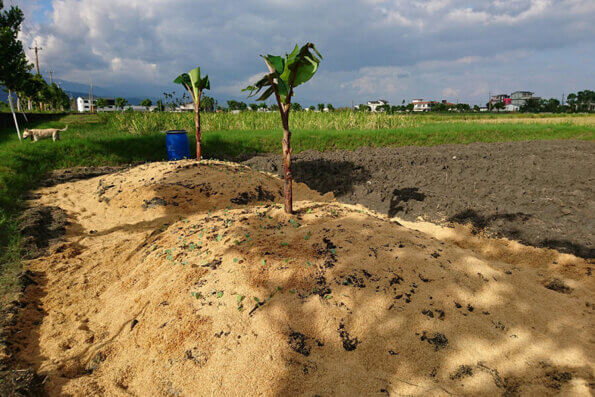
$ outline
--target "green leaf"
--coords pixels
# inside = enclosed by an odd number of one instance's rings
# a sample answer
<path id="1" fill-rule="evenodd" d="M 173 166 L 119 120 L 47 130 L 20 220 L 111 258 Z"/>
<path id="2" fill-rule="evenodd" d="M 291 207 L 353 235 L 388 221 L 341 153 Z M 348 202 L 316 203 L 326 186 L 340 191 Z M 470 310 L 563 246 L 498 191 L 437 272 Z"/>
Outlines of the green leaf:
<path id="1" fill-rule="evenodd" d="M 210 81 L 208 75 L 204 78 L 202 79 L 201 84 L 201 89 L 205 89 L 210 90 Z"/>
<path id="2" fill-rule="evenodd" d="M 264 259 L 262 259 L 261 262 L 263 266 L 266 266 L 266 260 Z"/>
<path id="3" fill-rule="evenodd" d="M 237 299 L 238 303 L 241 303 L 244 298 L 244 296 L 242 295 L 238 295 Z"/>
<path id="4" fill-rule="evenodd" d="M 270 97 L 274 92 L 274 88 L 272 86 L 267 89 L 266 89 L 262 95 L 255 100 L 259 101 L 264 101 Z"/>
<path id="5" fill-rule="evenodd" d="M 263 57 L 275 70 L 278 74 L 284 73 L 283 72 L 285 64 L 285 60 L 280 56 L 270 55 L 270 54 L 265 57 Z"/>
<path id="6" fill-rule="evenodd" d="M 223 291 L 219 291 L 218 293 L 217 291 L 217 298 L 219 298 L 223 297 L 224 293 Z"/>
<path id="7" fill-rule="evenodd" d="M 191 86 L 191 81 L 190 76 L 186 73 L 182 73 L 184 74 L 180 74 L 173 82 L 177 84 L 181 84 L 185 86 Z"/>
<path id="8" fill-rule="evenodd" d="M 259 298 L 255 297 L 254 298 L 254 299 L 257 303 L 260 302 Z"/>

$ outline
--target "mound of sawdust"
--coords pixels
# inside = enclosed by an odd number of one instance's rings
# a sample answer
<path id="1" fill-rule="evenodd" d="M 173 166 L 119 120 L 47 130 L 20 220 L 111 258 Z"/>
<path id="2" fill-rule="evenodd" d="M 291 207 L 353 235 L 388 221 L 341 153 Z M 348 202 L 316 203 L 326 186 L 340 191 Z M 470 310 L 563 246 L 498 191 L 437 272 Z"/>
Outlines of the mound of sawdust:
<path id="1" fill-rule="evenodd" d="M 336 203 L 296 183 L 297 216 L 286 217 L 280 205 L 282 180 L 232 164 L 187 162 L 147 164 L 119 173 L 42 189 L 35 205 L 57 205 L 71 216 L 65 242 L 53 247 L 50 254 L 28 264 L 37 284 L 27 288 L 15 343 L 22 365 L 32 365 L 45 379 L 46 391 L 51 395 L 430 395 L 463 394 L 471 395 L 571 393 L 589 395 L 593 379 L 593 286 L 589 265 L 583 260 L 532 248 L 532 263 L 516 262 L 503 243 L 482 253 L 480 240 L 445 242 L 360 208 Z"/>

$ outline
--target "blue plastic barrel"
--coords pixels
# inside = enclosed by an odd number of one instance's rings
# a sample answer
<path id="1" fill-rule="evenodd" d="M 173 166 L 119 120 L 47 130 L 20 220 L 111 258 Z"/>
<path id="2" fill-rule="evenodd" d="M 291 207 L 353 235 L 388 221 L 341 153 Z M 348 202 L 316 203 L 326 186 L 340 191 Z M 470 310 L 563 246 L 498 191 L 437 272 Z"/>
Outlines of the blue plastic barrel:
<path id="1" fill-rule="evenodd" d="M 170 130 L 166 132 L 166 143 L 167 157 L 169 161 L 184 159 L 190 158 L 190 148 L 186 130 Z"/>

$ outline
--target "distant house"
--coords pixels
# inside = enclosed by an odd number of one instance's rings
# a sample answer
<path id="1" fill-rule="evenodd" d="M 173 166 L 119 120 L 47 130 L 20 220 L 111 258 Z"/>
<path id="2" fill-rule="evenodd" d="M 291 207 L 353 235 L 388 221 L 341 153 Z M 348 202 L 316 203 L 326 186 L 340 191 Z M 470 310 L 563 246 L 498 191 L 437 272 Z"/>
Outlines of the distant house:
<path id="1" fill-rule="evenodd" d="M 533 92 L 525 91 L 515 91 L 517 92 L 513 92 L 510 96 L 511 100 L 511 104 L 519 107 L 524 106 L 529 99 L 533 99 Z"/>
<path id="2" fill-rule="evenodd" d="M 520 107 L 516 105 L 510 103 L 505 106 L 504 111 L 511 112 L 516 112 L 520 110 Z"/>
<path id="3" fill-rule="evenodd" d="M 76 107 L 78 112 L 90 112 L 91 110 L 98 111 L 115 111 L 115 102 L 113 98 L 103 98 L 106 102 L 108 106 L 98 109 L 97 109 L 96 105 L 98 97 L 94 99 L 91 107 L 90 99 L 88 98 L 77 97 L 76 102 Z"/>
<path id="4" fill-rule="evenodd" d="M 455 110 L 456 108 L 456 104 L 449 102 L 446 100 L 442 100 L 441 102 L 442 104 L 447 106 L 448 110 Z"/>
<path id="5" fill-rule="evenodd" d="M 179 112 L 190 111 L 194 111 L 194 104 L 193 102 L 189 102 L 176 107 L 175 111 Z"/>
<path id="6" fill-rule="evenodd" d="M 148 107 L 148 110 L 146 106 L 132 105 L 126 105 L 123 110 L 131 110 L 141 112 L 152 111 L 158 107 L 156 106 L 152 106 Z"/>
<path id="7" fill-rule="evenodd" d="M 381 107 L 385 105 L 388 105 L 388 101 L 383 99 L 378 99 L 380 100 L 373 101 L 369 101 L 367 102 L 367 106 L 369 106 L 372 112 L 374 112 L 378 111 L 378 107 Z M 324 111 L 328 111 L 327 107 L 326 109 L 325 107 Z"/>
<path id="8" fill-rule="evenodd" d="M 412 99 L 413 109 L 414 112 L 425 112 L 430 111 L 432 106 L 435 102 L 433 101 L 423 101 L 423 99 Z"/>
<path id="9" fill-rule="evenodd" d="M 495 95 L 490 98 L 490 102 L 492 105 L 496 103 L 500 103 L 501 102 L 507 105 L 511 103 L 511 99 L 509 95 L 505 94 L 497 94 L 499 95 Z"/>

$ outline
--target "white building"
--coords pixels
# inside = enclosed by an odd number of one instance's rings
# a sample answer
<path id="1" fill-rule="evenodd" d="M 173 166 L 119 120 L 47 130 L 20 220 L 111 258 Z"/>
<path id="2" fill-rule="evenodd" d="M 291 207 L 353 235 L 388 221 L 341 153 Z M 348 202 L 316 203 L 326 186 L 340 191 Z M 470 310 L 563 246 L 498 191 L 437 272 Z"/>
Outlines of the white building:
<path id="1" fill-rule="evenodd" d="M 504 110 L 508 112 L 516 112 L 520 110 L 520 107 L 516 105 L 510 104 L 509 104 L 505 106 Z"/>
<path id="2" fill-rule="evenodd" d="M 92 110 L 98 112 L 112 112 L 118 110 L 130 110 L 143 112 L 148 111 L 153 111 L 157 106 L 150 106 L 147 110 L 147 107 L 135 105 L 125 105 L 123 109 L 116 109 L 115 102 L 114 98 L 102 98 L 106 101 L 107 107 L 98 108 L 96 107 L 98 97 L 93 102 Z M 76 101 L 77 112 L 90 112 L 91 108 L 89 98 L 78 97 Z"/>
<path id="3" fill-rule="evenodd" d="M 90 102 L 89 98 L 77 97 L 76 102 L 77 112 L 90 112 L 91 110 Z M 93 100 L 93 111 L 115 111 L 114 99 L 110 98 L 104 98 L 107 104 L 107 107 L 97 109 L 96 104 L 98 98 Z"/>
<path id="4" fill-rule="evenodd" d="M 367 106 L 369 106 L 372 112 L 376 112 L 379 110 L 376 108 L 386 105 L 388 105 L 388 101 L 381 99 L 379 100 L 373 101 L 369 101 L 367 102 Z M 323 110 L 326 111 L 328 111 L 328 109 Z"/>
<path id="5" fill-rule="evenodd" d="M 176 107 L 175 111 L 177 112 L 192 111 L 193 113 L 194 109 L 194 104 L 193 102 L 189 102 Z"/>
<path id="6" fill-rule="evenodd" d="M 414 112 L 427 112 L 431 110 L 432 105 L 433 101 L 424 101 L 420 98 L 421 99 L 412 99 L 413 109 Z"/>

